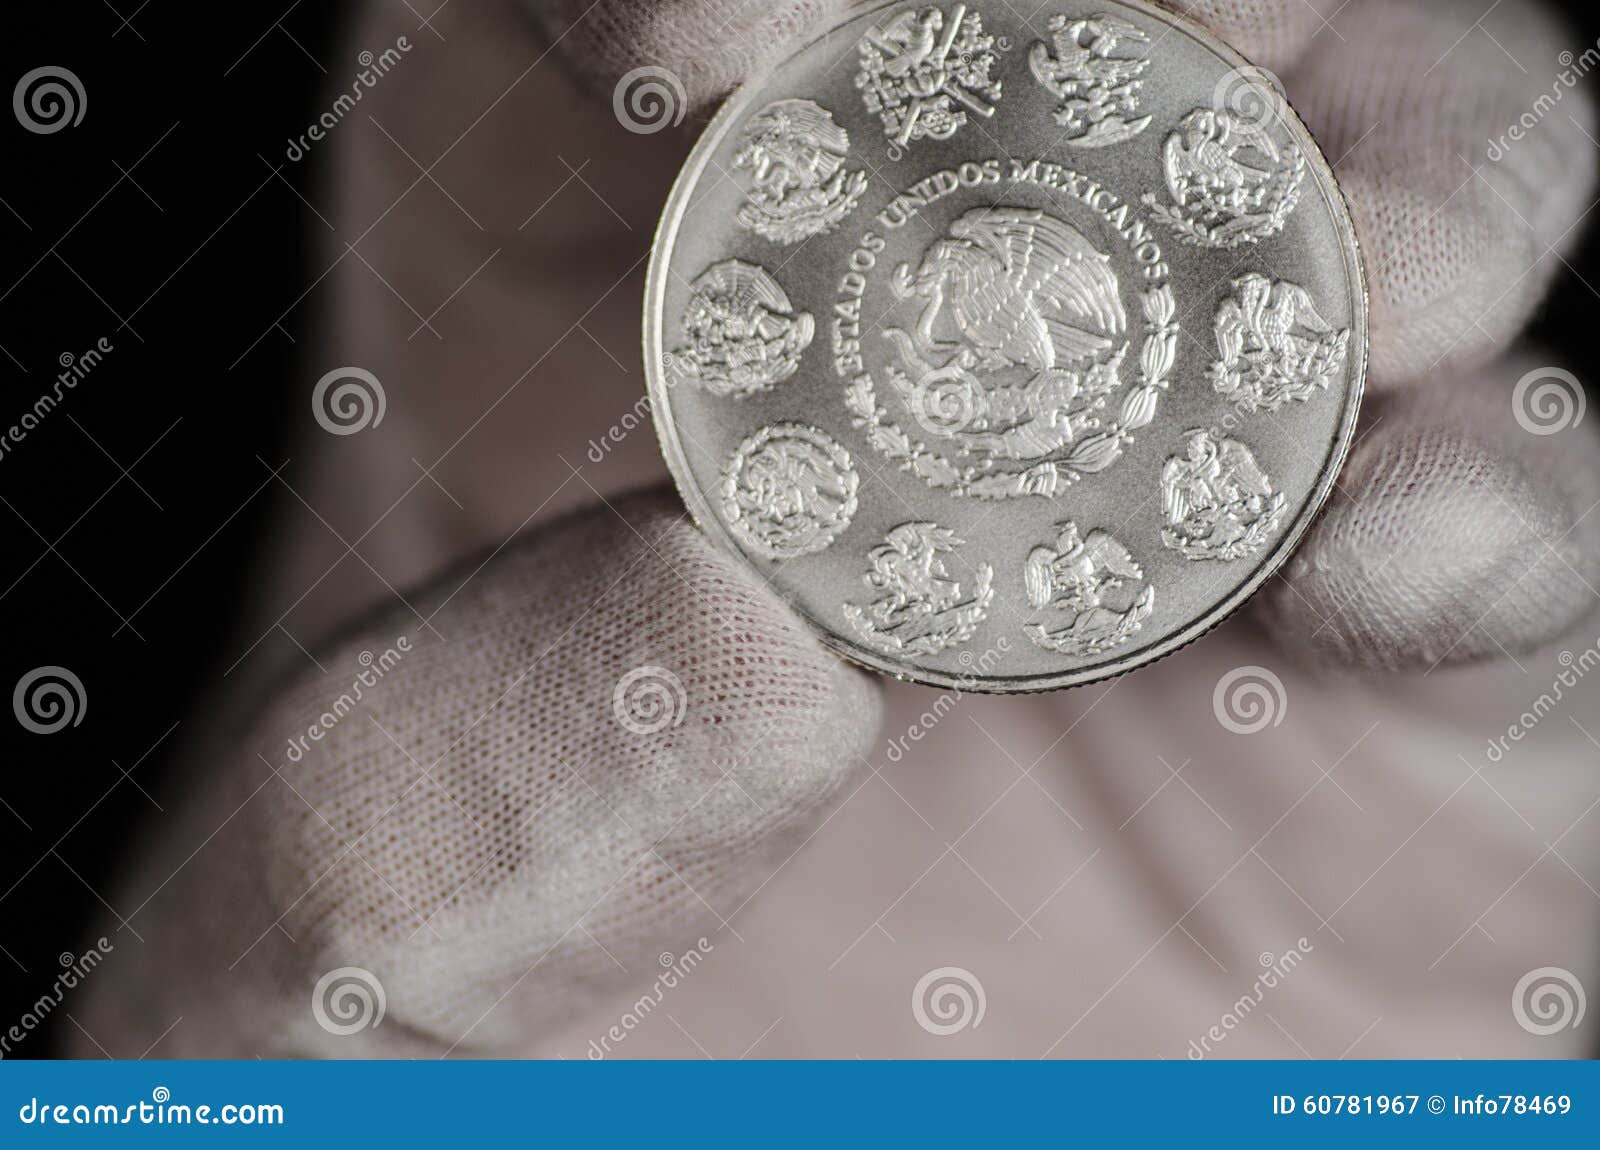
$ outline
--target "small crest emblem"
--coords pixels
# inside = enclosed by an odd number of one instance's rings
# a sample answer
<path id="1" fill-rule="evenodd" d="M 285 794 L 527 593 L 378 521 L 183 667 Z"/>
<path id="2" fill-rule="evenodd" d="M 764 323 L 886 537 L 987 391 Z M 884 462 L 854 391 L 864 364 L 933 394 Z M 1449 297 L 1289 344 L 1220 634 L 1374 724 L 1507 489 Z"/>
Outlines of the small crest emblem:
<path id="1" fill-rule="evenodd" d="M 1244 444 L 1206 429 L 1191 429 L 1183 434 L 1184 455 L 1169 457 L 1162 471 L 1163 543 L 1189 559 L 1230 561 L 1255 554 L 1263 548 L 1279 525 L 1286 503 Z"/>
<path id="2" fill-rule="evenodd" d="M 669 385 L 691 380 L 715 395 L 741 397 L 767 389 L 795 373 L 802 353 L 813 339 L 814 321 L 808 312 L 794 312 L 786 293 L 764 269 L 735 259 L 711 266 L 693 281 L 683 320 L 683 333 L 687 343 L 670 353 L 666 367 Z"/>
<path id="3" fill-rule="evenodd" d="M 858 476 L 847 451 L 822 431 L 800 423 L 780 423 L 762 427 L 739 446 L 726 469 L 722 488 L 724 520 L 735 535 L 753 550 L 772 559 L 788 559 L 825 550 L 848 525 L 857 508 Z"/>
<path id="4" fill-rule="evenodd" d="M 1053 546 L 1035 546 L 1026 560 L 1025 581 L 1028 601 L 1038 614 L 1048 614 L 1049 623 L 1028 623 L 1024 629 L 1032 641 L 1042 648 L 1071 656 L 1093 656 L 1130 640 L 1154 609 L 1154 588 L 1145 582 L 1142 570 L 1124 546 L 1106 531 L 1095 529 L 1083 537 L 1072 520 L 1057 525 L 1058 536 Z"/>
<path id="5" fill-rule="evenodd" d="M 860 66 L 855 82 L 869 111 L 878 115 L 893 144 L 902 148 L 920 138 L 947 140 L 967 121 L 968 113 L 990 118 L 1001 95 L 1001 81 L 991 75 L 998 61 L 994 38 L 984 33 L 980 16 L 958 2 L 946 13 L 936 6 L 904 10 L 882 27 L 870 30 L 859 45 Z"/>
<path id="6" fill-rule="evenodd" d="M 1105 14 L 1071 18 L 1060 14 L 1051 17 L 1047 25 L 1053 43 L 1034 42 L 1028 60 L 1035 79 L 1062 102 L 1054 113 L 1055 122 L 1067 130 L 1064 142 L 1076 147 L 1097 147 L 1118 144 L 1134 137 L 1150 123 L 1151 116 L 1137 116 L 1142 78 L 1150 63 L 1148 59 L 1113 54 L 1124 44 L 1148 44 L 1149 36 L 1135 25 Z"/>
<path id="7" fill-rule="evenodd" d="M 1153 193 L 1145 193 L 1143 201 L 1186 242 L 1213 248 L 1231 248 L 1260 241 L 1280 231 L 1298 201 L 1306 166 L 1305 157 L 1289 138 L 1284 123 L 1282 98 L 1265 80 L 1253 81 L 1233 91 L 1246 94 L 1258 106 L 1254 115 L 1220 100 L 1218 106 L 1195 109 L 1185 115 L 1163 145 L 1163 167 L 1169 203 L 1159 203 Z"/>
<path id="8" fill-rule="evenodd" d="M 1249 273 L 1233 281 L 1234 294 L 1222 301 L 1214 321 L 1218 355 L 1208 371 L 1215 391 L 1236 398 L 1248 411 L 1273 411 L 1290 402 L 1304 402 L 1319 390 L 1326 390 L 1332 380 L 1344 370 L 1349 330 L 1336 330 L 1318 313 L 1305 289 L 1285 281 L 1276 281 L 1258 273 Z"/>
<path id="9" fill-rule="evenodd" d="M 734 169 L 750 172 L 751 189 L 737 216 L 740 223 L 767 239 L 780 243 L 790 243 L 832 230 L 854 207 L 866 189 L 866 176 L 861 170 L 847 170 L 844 165 L 849 146 L 848 133 L 834 122 L 832 114 L 808 99 L 783 99 L 768 105 L 748 121 L 733 159 Z"/>
<path id="10" fill-rule="evenodd" d="M 862 579 L 878 596 L 866 606 L 846 602 L 842 610 L 863 644 L 894 655 L 931 655 L 970 638 L 987 613 L 993 598 L 992 569 L 986 562 L 976 565 L 973 594 L 963 595 L 961 583 L 947 570 L 944 559 L 963 543 L 950 530 L 930 522 L 910 522 L 894 527 L 868 555 L 870 567 Z"/>

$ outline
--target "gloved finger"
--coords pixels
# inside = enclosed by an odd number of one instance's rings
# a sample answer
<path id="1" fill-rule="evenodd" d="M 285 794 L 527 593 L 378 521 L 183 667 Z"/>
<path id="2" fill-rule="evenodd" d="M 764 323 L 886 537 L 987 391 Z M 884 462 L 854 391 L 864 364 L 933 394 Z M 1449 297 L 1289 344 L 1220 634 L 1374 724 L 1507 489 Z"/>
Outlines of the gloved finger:
<path id="1" fill-rule="evenodd" d="M 633 0 L 564 0 L 546 3 L 529 1 L 529 7 L 547 39 L 556 45 L 569 69 L 588 87 L 609 99 L 619 79 L 637 67 L 663 68 L 683 86 L 689 108 L 703 106 L 799 48 L 855 8 L 865 7 L 863 0 L 781 0 L 775 3 L 753 3 L 748 0 L 673 0 L 659 5 Z M 1307 0 L 1164 0 L 1166 6 L 1206 25 L 1267 69 L 1284 69 L 1294 62 L 1327 22 L 1319 9 Z"/>
<path id="2" fill-rule="evenodd" d="M 142 905 L 171 869 L 163 858 L 144 869 L 129 900 L 142 946 L 118 947 L 81 1022 L 110 1051 L 139 1053 L 180 1016 L 160 1055 L 424 1055 L 528 1052 L 547 1028 L 620 984 L 661 974 L 658 956 L 738 943 L 725 924 L 795 851 L 862 762 L 880 721 L 878 686 L 825 650 L 778 599 L 688 522 L 674 497 L 647 493 L 578 513 L 446 576 L 410 603 L 429 625 L 405 608 L 369 621 L 317 656 L 327 674 L 310 673 L 271 703 L 254 729 L 206 779 L 228 778 L 227 794 L 165 847 L 168 858 L 195 854 Z"/>
<path id="3" fill-rule="evenodd" d="M 1600 453 L 1591 422 L 1581 420 L 1581 391 L 1572 377 L 1520 355 L 1470 373 L 1444 373 L 1374 403 L 1330 505 L 1283 573 L 1261 596 L 1265 616 L 1281 642 L 1334 662 L 1370 668 L 1424 667 L 1530 650 L 1561 636 L 1600 605 Z"/>
<path id="4" fill-rule="evenodd" d="M 1363 243 L 1371 300 L 1370 380 L 1375 387 L 1388 388 L 1435 373 L 1460 373 L 1506 352 L 1560 269 L 1593 199 L 1596 165 L 1593 104 L 1567 47 L 1571 43 L 1544 8 L 1529 2 L 1503 2 L 1485 13 L 1481 5 L 1437 0 L 1353 0 L 1337 16 L 1338 36 L 1324 32 L 1296 70 L 1285 76 L 1289 95 L 1335 166 Z"/>
<path id="5" fill-rule="evenodd" d="M 682 88 L 689 108 L 696 108 L 724 95 L 750 75 L 772 65 L 816 37 L 856 3 L 851 0 L 667 0 L 658 4 L 633 0 L 528 0 L 528 6 L 547 38 L 556 45 L 572 74 L 588 87 L 609 98 L 619 79 L 637 67 L 664 69 Z"/>
<path id="6" fill-rule="evenodd" d="M 1162 5 L 1205 26 L 1249 59 L 1252 63 L 1275 73 L 1285 73 L 1296 63 L 1319 36 L 1334 36 L 1329 20 L 1341 7 L 1336 0 L 1172 0 L 1156 0 Z"/>

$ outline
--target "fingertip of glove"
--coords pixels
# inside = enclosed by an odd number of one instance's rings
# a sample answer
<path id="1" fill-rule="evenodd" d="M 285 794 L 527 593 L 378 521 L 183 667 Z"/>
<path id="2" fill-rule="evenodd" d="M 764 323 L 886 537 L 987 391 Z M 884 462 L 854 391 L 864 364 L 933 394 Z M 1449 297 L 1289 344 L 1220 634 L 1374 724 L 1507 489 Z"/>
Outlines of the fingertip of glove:
<path id="1" fill-rule="evenodd" d="M 1586 513 L 1600 497 L 1600 472 L 1592 434 L 1574 425 L 1551 439 L 1530 430 L 1531 416 L 1517 416 L 1512 386 L 1529 364 L 1512 359 L 1470 379 L 1439 377 L 1388 402 L 1341 477 L 1340 488 L 1311 535 L 1263 597 L 1263 614 L 1282 642 L 1321 660 L 1357 668 L 1428 668 L 1534 649 L 1560 637 L 1592 612 L 1600 569 L 1600 530 Z"/>
<path id="2" fill-rule="evenodd" d="M 1319 7 L 1337 7 L 1333 5 L 1313 4 L 1310 0 L 1159 0 L 1164 6 L 1205 26 L 1261 68 L 1276 72 L 1286 71 L 1298 61 L 1328 21 Z"/>
<path id="3" fill-rule="evenodd" d="M 614 92 L 618 100 L 627 97 L 625 79 L 638 69 L 650 69 L 658 79 L 678 88 L 672 97 L 684 101 L 679 111 L 699 109 L 806 42 L 832 16 L 848 8 L 853 0 L 784 0 L 778 4 L 750 3 L 746 0 L 671 0 L 665 3 L 643 4 L 622 0 L 562 0 L 556 3 L 529 4 L 546 36 L 581 83 L 598 94 Z"/>
<path id="4" fill-rule="evenodd" d="M 661 525 L 653 549 L 661 563 L 639 577 L 658 604 L 657 622 L 617 664 L 655 659 L 672 661 L 714 760 L 725 766 L 737 762 L 745 785 L 762 788 L 787 804 L 820 799 L 857 764 L 875 736 L 881 719 L 881 692 L 876 681 L 831 652 L 792 608 L 746 564 L 716 547 L 683 513 L 672 498 L 653 492 L 628 503 L 646 522 Z"/>

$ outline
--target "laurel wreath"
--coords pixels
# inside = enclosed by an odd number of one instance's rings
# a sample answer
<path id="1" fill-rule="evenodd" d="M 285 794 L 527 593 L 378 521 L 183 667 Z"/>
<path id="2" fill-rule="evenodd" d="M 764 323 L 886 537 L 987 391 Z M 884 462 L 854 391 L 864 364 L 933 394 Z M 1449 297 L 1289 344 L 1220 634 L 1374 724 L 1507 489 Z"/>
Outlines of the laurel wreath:
<path id="1" fill-rule="evenodd" d="M 1165 527 L 1162 532 L 1162 543 L 1190 560 L 1232 561 L 1252 555 L 1264 547 L 1277 528 L 1286 504 L 1283 493 L 1274 493 L 1266 509 L 1251 522 L 1242 535 L 1219 548 L 1204 541 L 1191 539 L 1186 533 L 1179 530 L 1181 525 Z"/>
<path id="2" fill-rule="evenodd" d="M 1026 625 L 1024 629 L 1034 643 L 1048 650 L 1073 656 L 1090 656 L 1099 654 L 1125 642 L 1140 630 L 1144 622 L 1153 611 L 1154 588 L 1147 586 L 1136 601 L 1125 611 L 1118 615 L 1116 623 L 1091 636 L 1077 635 L 1052 635 L 1042 624 L 1034 623 Z"/>
<path id="3" fill-rule="evenodd" d="M 966 642 L 975 632 L 986 615 L 994 596 L 992 585 L 993 571 L 987 563 L 979 563 L 975 576 L 976 590 L 972 598 L 941 613 L 949 616 L 951 621 L 946 626 L 920 634 L 909 640 L 880 630 L 868 616 L 868 609 L 852 603 L 845 603 L 842 608 L 844 615 L 866 644 L 888 653 L 930 656 L 954 644 Z"/>
<path id="4" fill-rule="evenodd" d="M 1103 471 L 1120 458 L 1135 432 L 1152 422 L 1175 360 L 1178 329 L 1175 303 L 1168 284 L 1141 293 L 1141 307 L 1148 329 L 1141 347 L 1139 384 L 1125 395 L 1116 418 L 1080 440 L 1060 459 L 1046 460 L 1019 472 L 989 472 L 979 467 L 961 467 L 928 449 L 923 442 L 910 438 L 878 401 L 870 374 L 863 373 L 846 386 L 845 405 L 874 448 L 900 467 L 937 489 L 981 499 L 1001 499 L 1031 495 L 1051 497 L 1086 475 Z"/>
<path id="5" fill-rule="evenodd" d="M 1300 186 L 1306 169 L 1305 156 L 1295 148 L 1293 164 L 1281 171 L 1263 211 L 1242 215 L 1231 215 L 1206 206 L 1204 200 L 1194 203 L 1190 209 L 1158 202 L 1154 193 L 1147 192 L 1140 198 L 1155 217 L 1173 229 L 1182 241 L 1198 246 L 1230 249 L 1267 238 L 1282 230 L 1290 213 L 1298 202 Z"/>

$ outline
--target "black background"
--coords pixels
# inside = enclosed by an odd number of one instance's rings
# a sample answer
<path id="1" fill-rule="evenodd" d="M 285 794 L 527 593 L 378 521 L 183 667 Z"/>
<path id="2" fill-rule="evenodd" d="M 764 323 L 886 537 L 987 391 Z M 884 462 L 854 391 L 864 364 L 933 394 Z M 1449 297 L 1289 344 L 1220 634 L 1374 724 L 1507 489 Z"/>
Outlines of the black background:
<path id="1" fill-rule="evenodd" d="M 303 351 L 317 329 L 319 295 L 300 296 L 318 275 L 311 206 L 328 202 L 321 156 L 283 168 L 284 147 L 326 104 L 323 66 L 336 56 L 351 5 L 182 4 L 106 0 L 96 3 L 6 6 L 3 90 L 41 63 L 70 68 L 89 96 L 81 124 L 46 136 L 24 131 L 8 108 L 0 120 L 6 155 L 0 189 L 0 424 L 9 425 L 52 386 L 63 354 L 79 355 L 104 337 L 113 349 L 35 430 L 0 456 L 0 683 L 6 691 L 37 665 L 66 665 L 83 680 L 88 701 L 81 724 L 47 737 L 29 734 L 0 709 L 0 1027 L 9 1026 L 54 981 L 61 951 L 82 951 L 138 820 L 175 803 L 169 761 L 199 700 L 240 646 L 233 628 L 252 565 L 261 561 L 273 493 L 261 462 L 286 460 L 289 403 L 310 385 Z M 1534 335 L 1572 355 L 1595 315 L 1600 269 L 1592 226 L 1539 318 Z M 46 1057 L 70 1024 L 68 1002 L 10 1056 Z M 1574 44 L 1595 42 L 1600 26 L 1594 4 L 1570 4 Z"/>

